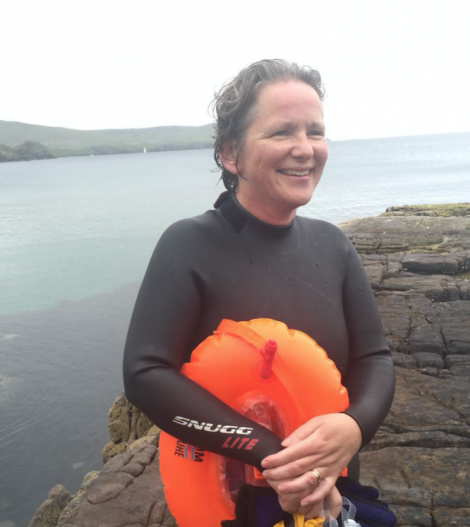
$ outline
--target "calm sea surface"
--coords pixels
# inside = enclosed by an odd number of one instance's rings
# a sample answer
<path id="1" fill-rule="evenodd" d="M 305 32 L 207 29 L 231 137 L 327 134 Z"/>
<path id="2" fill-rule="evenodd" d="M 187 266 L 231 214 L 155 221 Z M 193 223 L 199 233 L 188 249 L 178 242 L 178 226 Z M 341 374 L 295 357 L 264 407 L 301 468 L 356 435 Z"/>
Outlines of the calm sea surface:
<path id="1" fill-rule="evenodd" d="M 175 220 L 201 213 L 210 208 L 223 187 L 217 181 L 210 150 L 60 159 L 0 165 L 0 527 L 26 527 L 34 512 L 54 484 L 61 483 L 72 493 L 78 489 L 86 472 L 102 468 L 100 452 L 107 440 L 107 412 L 115 397 L 122 391 L 121 358 L 127 328 L 140 281 L 157 240 L 165 228 Z M 336 223 L 352 218 L 375 215 L 394 205 L 470 201 L 470 133 L 437 136 L 330 142 L 330 160 L 311 203 L 298 212 Z"/>

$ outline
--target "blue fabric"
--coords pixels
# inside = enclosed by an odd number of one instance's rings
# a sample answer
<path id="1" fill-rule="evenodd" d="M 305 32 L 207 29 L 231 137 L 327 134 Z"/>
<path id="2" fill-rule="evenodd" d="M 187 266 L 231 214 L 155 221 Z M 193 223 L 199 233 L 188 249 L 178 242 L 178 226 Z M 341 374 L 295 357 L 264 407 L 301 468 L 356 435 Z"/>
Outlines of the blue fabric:
<path id="1" fill-rule="evenodd" d="M 356 499 L 351 496 L 347 498 L 357 507 L 356 517 L 357 521 L 362 524 L 362 520 L 370 520 L 381 526 L 388 527 L 394 527 L 396 524 L 396 518 L 385 503 L 377 500 L 368 502 L 368 503 Z"/>
<path id="2" fill-rule="evenodd" d="M 236 518 L 233 520 L 223 520 L 221 523 L 222 527 L 271 527 L 280 521 L 285 520 L 286 514 L 280 507 L 276 492 L 270 487 L 256 487 L 245 483 L 240 489 L 237 496 L 235 507 L 235 514 Z"/>
<path id="3" fill-rule="evenodd" d="M 339 477 L 337 483 L 337 487 L 341 495 L 349 499 L 356 508 L 355 520 L 363 527 L 394 527 L 397 521 L 396 517 L 385 502 L 378 499 L 380 494 L 378 489 L 370 486 L 363 486 L 358 482 L 346 477 Z"/>
<path id="4" fill-rule="evenodd" d="M 257 496 L 256 501 L 256 513 L 257 527 L 273 527 L 277 523 L 282 520 L 284 512 L 280 506 L 277 494 L 269 496 Z"/>
<path id="5" fill-rule="evenodd" d="M 374 500 L 378 499 L 380 494 L 379 490 L 374 487 L 370 486 L 362 486 L 359 482 L 347 477 L 340 477 L 337 481 L 336 486 L 341 494 L 348 493 L 359 496 L 366 499 L 370 500 Z"/>

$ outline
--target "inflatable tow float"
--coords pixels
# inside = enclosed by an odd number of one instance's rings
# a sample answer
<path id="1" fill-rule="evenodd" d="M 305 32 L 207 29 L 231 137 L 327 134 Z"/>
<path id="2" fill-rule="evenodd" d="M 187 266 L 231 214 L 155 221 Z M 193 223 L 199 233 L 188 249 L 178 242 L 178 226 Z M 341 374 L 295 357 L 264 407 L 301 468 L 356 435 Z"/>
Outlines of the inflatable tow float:
<path id="1" fill-rule="evenodd" d="M 285 437 L 312 417 L 324 414 L 341 412 L 349 406 L 347 391 L 341 384 L 341 376 L 334 363 L 314 340 L 302 332 L 288 329 L 285 324 L 269 319 L 255 319 L 247 322 L 222 321 L 217 330 L 193 351 L 190 362 L 183 365 L 182 373 L 206 389 L 236 411 L 265 426 L 281 437 Z M 159 442 L 161 475 L 167 504 L 179 527 L 220 527 L 221 521 L 234 518 L 234 502 L 239 485 L 246 482 L 261 485 L 266 484 L 260 473 L 254 468 L 184 443 L 161 431 Z M 228 435 L 227 441 L 249 441 L 242 436 Z M 179 451 L 184 455 L 175 455 Z"/>

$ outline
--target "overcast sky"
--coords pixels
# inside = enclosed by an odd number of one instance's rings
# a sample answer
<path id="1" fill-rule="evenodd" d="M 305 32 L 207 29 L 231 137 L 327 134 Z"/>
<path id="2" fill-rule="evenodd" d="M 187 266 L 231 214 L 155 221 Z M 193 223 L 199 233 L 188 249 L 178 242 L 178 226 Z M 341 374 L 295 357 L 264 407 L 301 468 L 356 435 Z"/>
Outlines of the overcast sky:
<path id="1" fill-rule="evenodd" d="M 0 0 L 1 29 L 0 34 L 0 119 L 82 129 L 145 127 L 168 125 L 203 125 L 212 121 L 207 109 L 215 90 L 247 64 L 263 58 L 283 58 L 319 69 L 328 94 L 324 104 L 327 134 L 332 139 L 345 139 L 470 131 L 470 0 L 122 0 Z"/>

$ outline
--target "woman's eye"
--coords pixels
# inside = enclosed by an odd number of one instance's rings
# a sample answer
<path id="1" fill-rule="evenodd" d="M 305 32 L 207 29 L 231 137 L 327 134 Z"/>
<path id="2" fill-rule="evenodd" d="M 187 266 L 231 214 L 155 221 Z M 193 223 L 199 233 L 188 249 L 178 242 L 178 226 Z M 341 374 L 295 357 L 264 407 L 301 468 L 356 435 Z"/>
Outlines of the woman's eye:
<path id="1" fill-rule="evenodd" d="M 284 130 L 280 130 L 276 132 L 272 135 L 277 136 L 284 136 L 288 134 L 288 132 Z"/>
<path id="2" fill-rule="evenodd" d="M 323 132 L 318 130 L 312 130 L 308 132 L 308 135 L 318 136 L 322 136 L 323 134 Z"/>

